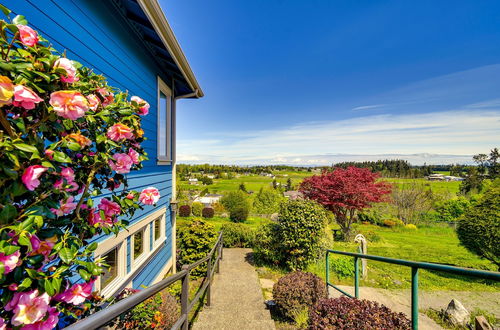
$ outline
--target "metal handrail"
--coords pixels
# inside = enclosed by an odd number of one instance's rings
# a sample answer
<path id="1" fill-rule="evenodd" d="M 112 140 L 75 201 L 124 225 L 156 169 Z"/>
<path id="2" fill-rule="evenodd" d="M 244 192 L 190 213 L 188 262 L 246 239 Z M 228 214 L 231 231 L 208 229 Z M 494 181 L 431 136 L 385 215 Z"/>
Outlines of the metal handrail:
<path id="1" fill-rule="evenodd" d="M 73 330 L 83 330 L 96 329 L 103 326 L 171 285 L 180 280 L 182 281 L 181 302 L 181 315 L 179 319 L 170 329 L 188 329 L 189 325 L 189 313 L 204 293 L 207 292 L 207 305 L 210 305 L 210 288 L 214 272 L 219 272 L 219 263 L 222 258 L 223 244 L 222 232 L 220 232 L 217 240 L 210 252 L 203 258 L 191 264 L 182 266 L 182 270 L 173 275 L 168 277 L 153 285 L 113 304 L 108 306 L 104 309 L 81 320 L 73 324 L 69 325 L 66 329 Z M 207 269 L 206 281 L 190 303 L 189 301 L 189 275 L 191 270 L 206 261 L 209 261 Z M 217 256 L 212 266 L 212 258 L 216 251 Z M 215 265 L 214 271 L 211 268 Z"/>
<path id="2" fill-rule="evenodd" d="M 412 287 L 411 294 L 411 309 L 412 329 L 418 330 L 418 270 L 421 269 L 446 272 L 454 274 L 477 277 L 479 278 L 491 280 L 500 281 L 500 273 L 498 272 L 486 271 L 474 269 L 469 269 L 433 263 L 411 261 L 407 260 L 391 258 L 373 255 L 368 255 L 360 253 L 348 252 L 326 249 L 326 280 L 327 290 L 329 286 L 335 289 L 345 295 L 352 298 L 359 298 L 359 259 L 366 259 L 405 266 L 411 268 Z M 354 279 L 355 295 L 353 296 L 329 282 L 329 253 L 344 255 L 354 257 Z"/>

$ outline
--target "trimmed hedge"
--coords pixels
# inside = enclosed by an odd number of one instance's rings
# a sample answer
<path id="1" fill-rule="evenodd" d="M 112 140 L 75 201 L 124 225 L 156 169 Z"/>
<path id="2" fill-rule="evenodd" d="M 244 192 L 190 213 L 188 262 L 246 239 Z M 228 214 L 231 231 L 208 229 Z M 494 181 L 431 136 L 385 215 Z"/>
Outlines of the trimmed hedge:
<path id="1" fill-rule="evenodd" d="M 313 330 L 318 329 L 350 329 L 393 329 L 398 330 L 411 329 L 411 321 L 402 313 L 395 313 L 385 306 L 372 301 L 349 298 L 344 296 L 336 299 L 322 299 L 310 310 L 309 319 L 310 325 L 309 329 Z"/>
<path id="2" fill-rule="evenodd" d="M 182 217 L 189 217 L 191 214 L 191 207 L 188 205 L 183 205 L 179 207 L 179 216 Z"/>
<path id="3" fill-rule="evenodd" d="M 284 316 L 293 319 L 301 310 L 309 308 L 315 304 L 321 299 L 327 297 L 326 286 L 325 282 L 317 276 L 309 272 L 295 271 L 280 278 L 273 288 L 273 298 L 280 313 Z"/>
<path id="4" fill-rule="evenodd" d="M 209 207 L 206 207 L 202 209 L 202 217 L 205 218 L 213 218 L 215 213 L 213 208 Z"/>
<path id="5" fill-rule="evenodd" d="M 240 248 L 251 247 L 254 245 L 255 237 L 255 231 L 241 224 L 237 223 L 224 223 L 221 228 L 223 235 L 224 247 L 238 247 Z"/>
<path id="6" fill-rule="evenodd" d="M 202 211 L 204 207 L 204 205 L 202 203 L 198 202 L 193 202 L 191 206 L 191 211 L 193 215 L 194 216 L 198 216 L 196 217 L 202 216 Z"/>

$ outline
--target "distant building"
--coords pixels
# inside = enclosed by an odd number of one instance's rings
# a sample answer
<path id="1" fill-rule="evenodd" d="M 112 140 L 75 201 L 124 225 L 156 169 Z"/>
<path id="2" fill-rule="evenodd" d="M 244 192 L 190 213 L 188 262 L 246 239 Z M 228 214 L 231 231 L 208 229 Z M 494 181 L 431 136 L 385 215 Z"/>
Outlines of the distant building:
<path id="1" fill-rule="evenodd" d="M 197 202 L 201 203 L 206 207 L 212 206 L 214 204 L 220 201 L 220 200 L 223 196 L 224 195 L 216 194 L 207 194 L 203 196 L 196 197 L 194 201 Z"/>
<path id="2" fill-rule="evenodd" d="M 430 181 L 445 181 L 445 176 L 442 174 L 431 174 L 426 178 Z"/>
<path id="3" fill-rule="evenodd" d="M 444 179 L 447 181 L 464 181 L 464 178 L 460 177 L 452 176 L 444 176 Z"/>
<path id="4" fill-rule="evenodd" d="M 283 195 L 284 197 L 290 200 L 295 200 L 304 199 L 304 196 L 302 192 L 298 191 L 287 191 L 283 193 Z"/>
<path id="5" fill-rule="evenodd" d="M 189 180 L 188 178 L 188 183 L 191 185 L 198 185 L 198 179 L 194 178 L 190 178 Z"/>

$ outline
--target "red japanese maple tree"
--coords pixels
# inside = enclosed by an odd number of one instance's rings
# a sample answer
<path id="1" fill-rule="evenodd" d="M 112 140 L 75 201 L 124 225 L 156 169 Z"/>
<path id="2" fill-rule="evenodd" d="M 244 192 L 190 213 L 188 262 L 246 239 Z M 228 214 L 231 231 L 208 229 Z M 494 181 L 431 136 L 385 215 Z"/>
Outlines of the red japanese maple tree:
<path id="1" fill-rule="evenodd" d="M 337 222 L 341 228 L 345 240 L 350 239 L 351 229 L 351 225 L 354 221 L 356 212 L 370 207 L 375 203 L 384 201 L 386 196 L 391 193 L 391 185 L 384 181 L 377 181 L 379 174 L 372 172 L 366 168 L 348 167 L 347 169 L 335 168 L 331 171 L 325 171 L 320 175 L 316 175 L 304 179 L 300 187 L 300 191 L 308 198 L 316 201 L 322 205 L 328 210 L 334 213 Z"/>

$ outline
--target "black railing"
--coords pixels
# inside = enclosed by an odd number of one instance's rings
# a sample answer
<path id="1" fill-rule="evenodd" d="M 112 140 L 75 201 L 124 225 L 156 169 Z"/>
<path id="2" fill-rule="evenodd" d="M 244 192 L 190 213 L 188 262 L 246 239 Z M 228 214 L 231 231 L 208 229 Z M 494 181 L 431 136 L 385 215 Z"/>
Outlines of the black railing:
<path id="1" fill-rule="evenodd" d="M 184 265 L 180 271 L 141 291 L 115 303 L 98 312 L 78 321 L 65 329 L 72 330 L 85 330 L 96 329 L 109 323 L 124 313 L 128 312 L 136 306 L 178 281 L 182 281 L 181 298 L 181 313 L 180 317 L 171 329 L 180 329 L 187 330 L 189 326 L 189 314 L 195 305 L 206 292 L 207 304 L 210 307 L 211 299 L 211 285 L 214 273 L 219 271 L 219 264 L 223 254 L 223 240 L 221 231 L 215 244 L 209 253 L 203 258 L 189 265 Z M 207 261 L 207 274 L 203 283 L 193 299 L 189 300 L 189 278 L 191 270 L 199 266 Z M 216 260 L 212 260 L 214 255 Z"/>

